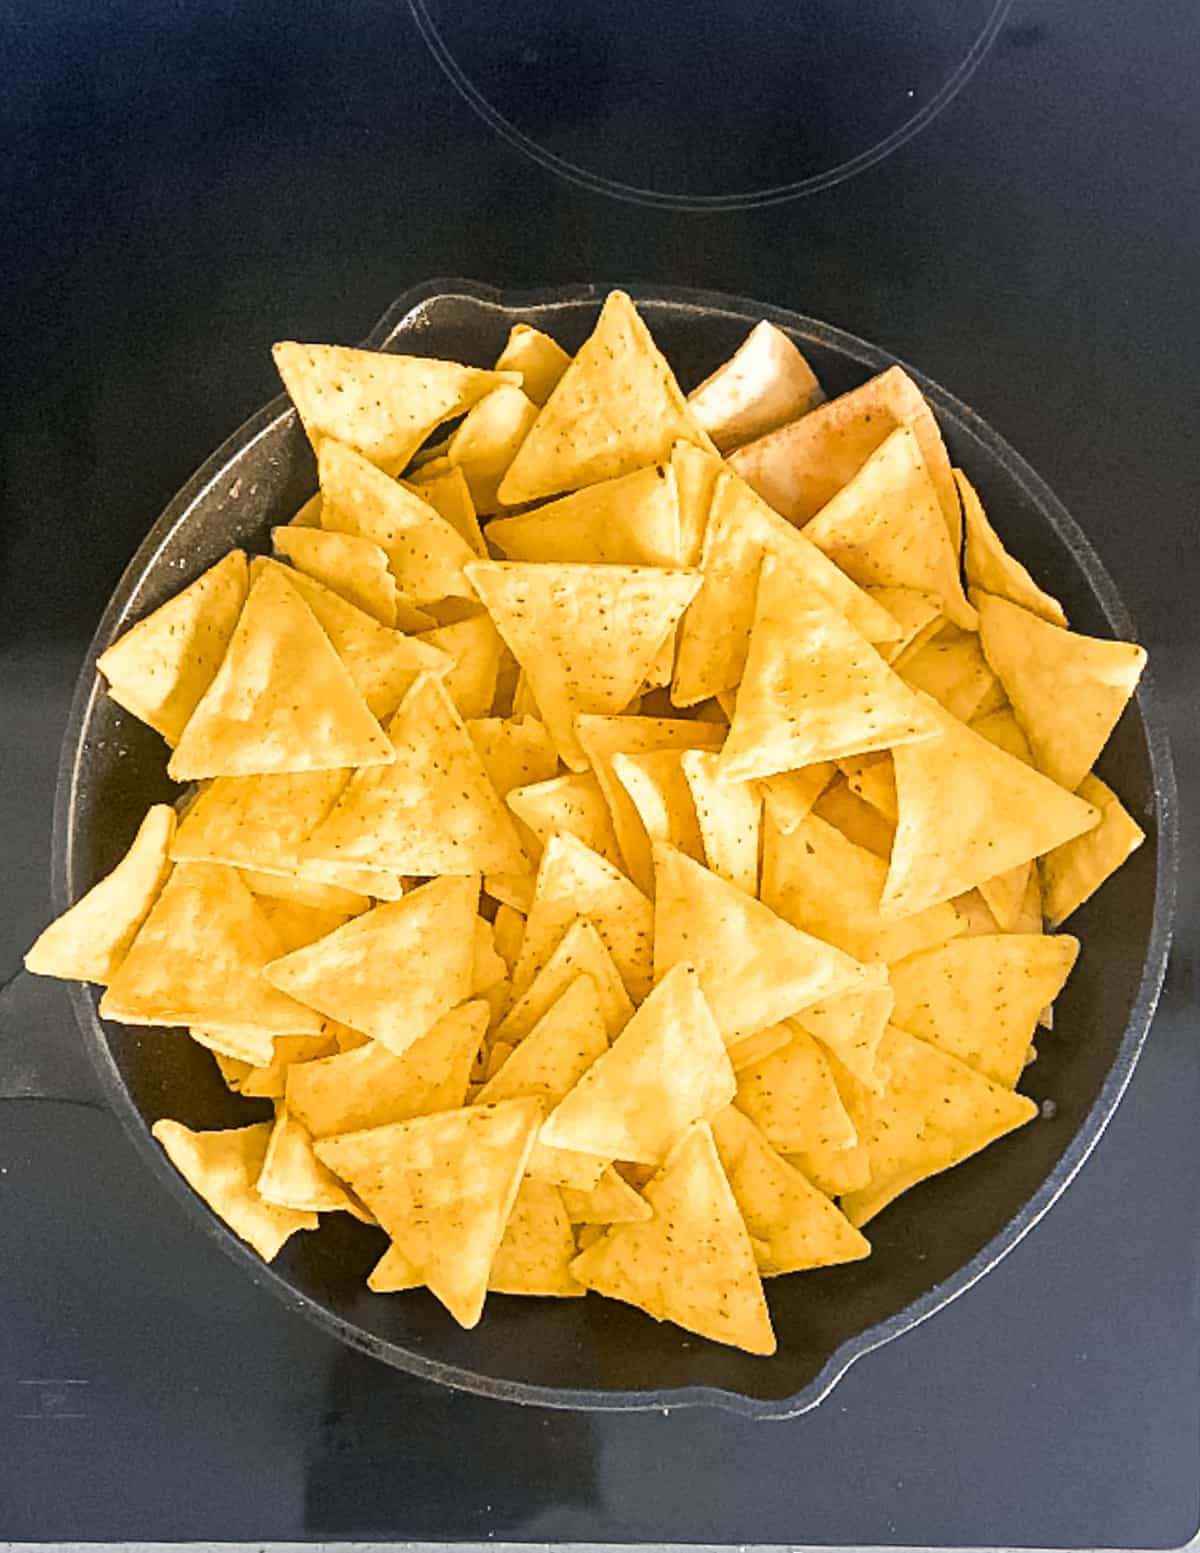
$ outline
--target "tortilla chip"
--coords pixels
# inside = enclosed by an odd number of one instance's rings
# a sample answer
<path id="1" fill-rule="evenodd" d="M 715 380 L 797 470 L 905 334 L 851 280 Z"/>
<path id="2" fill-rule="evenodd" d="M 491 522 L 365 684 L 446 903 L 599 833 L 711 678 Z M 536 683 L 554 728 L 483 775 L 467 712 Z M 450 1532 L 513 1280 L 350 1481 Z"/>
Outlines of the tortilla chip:
<path id="1" fill-rule="evenodd" d="M 508 973 L 506 963 L 496 951 L 492 924 L 481 915 L 475 918 L 471 984 L 473 995 L 480 995 L 507 978 Z"/>
<path id="2" fill-rule="evenodd" d="M 914 432 L 904 425 L 891 432 L 844 487 L 805 525 L 804 535 L 862 586 L 906 587 L 937 595 L 949 620 L 969 631 L 977 626 L 975 612 L 963 594 L 958 567 L 958 548 L 948 529 L 935 485 L 925 464 Z"/>
<path id="3" fill-rule="evenodd" d="M 671 452 L 671 466 L 674 472 L 678 499 L 679 525 L 679 550 L 678 565 L 699 566 L 716 480 L 724 466 L 722 460 L 711 452 L 686 441 L 676 441 Z"/>
<path id="4" fill-rule="evenodd" d="M 256 896 L 342 912 L 347 917 L 360 914 L 372 904 L 367 894 L 323 882 L 303 879 L 288 875 L 275 875 L 250 868 L 238 868 L 244 882 Z M 404 892 L 397 879 L 397 897 Z"/>
<path id="5" fill-rule="evenodd" d="M 461 469 L 468 485 L 476 511 L 487 514 L 499 511 L 502 505 L 497 494 L 500 483 L 538 416 L 538 407 L 516 384 L 503 384 L 490 392 L 469 411 L 450 438 L 448 456 L 452 465 Z"/>
<path id="6" fill-rule="evenodd" d="M 478 562 L 468 568 L 468 575 L 486 604 L 500 633 L 526 673 L 542 715 L 566 765 L 583 771 L 587 760 L 575 734 L 574 719 L 581 713 L 619 713 L 629 704 L 646 677 L 660 648 L 702 580 L 696 572 L 651 568 L 557 564 Z"/>
<path id="7" fill-rule="evenodd" d="M 839 1150 L 819 1149 L 811 1153 L 801 1152 L 786 1156 L 787 1162 L 797 1169 L 826 1196 L 833 1197 L 861 1189 L 868 1184 L 870 1177 L 870 1154 L 861 1137 L 852 1147 Z M 842 1105 L 858 1133 L 861 1117 L 865 1116 L 870 1094 L 826 1048 L 824 1054 Z"/>
<path id="8" fill-rule="evenodd" d="M 480 527 L 470 488 L 461 468 L 454 465 L 443 471 L 426 471 L 406 482 L 412 490 L 430 505 L 460 536 L 477 556 L 485 556 L 489 553 Z"/>
<path id="9" fill-rule="evenodd" d="M 319 451 L 327 438 L 346 444 L 391 476 L 399 473 L 428 436 L 441 423 L 463 412 L 502 382 L 509 381 L 508 375 L 434 359 L 335 346 L 281 342 L 274 347 L 274 361 L 313 447 Z"/>
<path id="10" fill-rule="evenodd" d="M 1019 925 L 1023 921 L 1030 874 L 1035 866 L 1031 859 L 989 880 L 982 881 L 976 887 L 1001 932 L 1019 932 L 1027 930 Z"/>
<path id="11" fill-rule="evenodd" d="M 910 648 L 915 651 L 940 630 L 945 621 L 940 599 L 934 594 L 908 588 L 875 586 L 865 590 L 874 601 L 884 607 L 900 627 L 901 635 L 897 640 L 878 644 L 878 650 L 888 664 L 894 664 L 901 654 Z"/>
<path id="12" fill-rule="evenodd" d="M 113 978 L 172 871 L 168 853 L 175 834 L 176 816 L 170 805 L 156 804 L 147 811 L 130 846 L 114 868 L 44 930 L 23 958 L 26 969 L 34 974 L 106 985 Z"/>
<path id="13" fill-rule="evenodd" d="M 629 473 L 648 464 L 666 461 L 676 439 L 710 445 L 690 414 L 672 372 L 626 293 L 615 291 L 608 296 L 592 334 L 580 348 L 549 397 L 501 483 L 498 497 L 506 506 L 531 501 Z"/>
<path id="14" fill-rule="evenodd" d="M 825 1195 L 774 1150 L 755 1124 L 733 1105 L 714 1118 L 711 1128 L 723 1169 L 756 1248 L 756 1260 L 761 1275 L 770 1276 L 861 1259 L 870 1254 L 870 1245 Z"/>
<path id="15" fill-rule="evenodd" d="M 287 1073 L 285 1092 L 288 1108 L 315 1137 L 361 1131 L 464 1105 L 470 1067 L 485 1035 L 488 1012 L 486 1004 L 478 1000 L 459 1005 L 439 1018 L 399 1056 L 375 1040 L 352 1051 L 293 1065 Z"/>
<path id="16" fill-rule="evenodd" d="M 1047 777 L 1074 792 L 1089 772 L 1135 690 L 1148 656 L 1143 648 L 1135 643 L 1089 637 L 1057 627 L 1001 598 L 981 593 L 977 596 L 982 647 L 990 665 L 998 675 L 1032 751 L 1036 765 Z"/>
<path id="17" fill-rule="evenodd" d="M 710 1118 L 734 1097 L 736 1082 L 721 1036 L 706 1002 L 694 967 L 680 962 L 661 979 L 610 1048 L 595 1061 L 549 1115 L 539 1136 L 539 1143 L 600 1156 L 653 1164 L 660 1162 L 693 1121 Z"/>
<path id="18" fill-rule="evenodd" d="M 526 1177 L 521 1183 L 503 1237 L 492 1264 L 488 1288 L 493 1292 L 515 1295 L 581 1297 L 585 1291 L 570 1274 L 569 1267 L 576 1254 L 574 1235 L 559 1189 L 553 1185 Z"/>
<path id="19" fill-rule="evenodd" d="M 361 1211 L 337 1179 L 316 1157 L 311 1137 L 301 1123 L 291 1116 L 284 1105 L 277 1110 L 275 1123 L 255 1188 L 264 1202 L 283 1208 L 314 1213 L 343 1210 L 360 1217 Z"/>
<path id="20" fill-rule="evenodd" d="M 234 870 L 206 864 L 176 865 L 100 1001 L 100 1016 L 125 1023 L 212 1028 L 246 1026 L 271 1034 L 317 1034 L 321 1029 L 316 1014 L 273 989 L 263 977 L 263 967 L 279 953 L 278 941 L 261 907 Z"/>
<path id="21" fill-rule="evenodd" d="M 895 1001 L 891 1023 L 949 1053 L 1001 1086 L 1014 1087 L 1019 1077 L 1042 1010 L 1057 997 L 1075 964 L 1080 942 L 1068 935 L 1006 935 L 966 937 L 921 953 L 889 967 Z"/>
<path id="22" fill-rule="evenodd" d="M 666 844 L 654 847 L 656 882 L 654 969 L 659 982 L 674 965 L 684 961 L 695 965 L 705 998 L 725 1042 L 729 1045 L 779 1022 L 797 1010 L 863 984 L 863 967 L 842 951 L 793 927 L 768 907 Z"/>
<path id="23" fill-rule="evenodd" d="M 681 629 L 672 694 L 676 705 L 691 705 L 738 685 L 742 679 L 754 617 L 758 575 L 765 555 L 770 555 L 795 578 L 797 587 L 825 601 L 871 642 L 897 639 L 901 630 L 888 611 L 869 597 L 813 544 L 761 501 L 747 485 L 726 468 L 716 480 L 703 549 L 703 583 L 689 609 Z"/>
<path id="24" fill-rule="evenodd" d="M 775 828 L 780 834 L 790 835 L 811 812 L 818 798 L 837 777 L 838 767 L 833 761 L 823 761 L 799 770 L 777 774 L 761 780 L 758 785 L 763 794 L 765 804 L 769 799 Z"/>
<path id="25" fill-rule="evenodd" d="M 797 928 L 837 946 L 862 962 L 897 959 L 962 933 L 964 927 L 953 905 L 946 903 L 903 917 L 891 917 L 881 910 L 882 895 L 888 872 L 888 862 L 856 845 L 820 817 L 810 814 L 786 834 L 774 823 L 772 798 L 768 796 L 765 809 L 764 844 L 761 896 L 764 903 Z"/>
<path id="26" fill-rule="evenodd" d="M 790 1026 L 781 1023 L 759 1031 L 728 1046 L 730 1060 L 736 1074 L 759 1063 L 788 1044 L 791 1039 Z"/>
<path id="27" fill-rule="evenodd" d="M 489 526 L 488 538 L 504 557 L 519 561 L 579 562 L 673 567 L 680 565 L 680 524 L 676 479 L 671 465 L 658 464 L 597 484 L 513 518 L 500 518 Z"/>
<path id="28" fill-rule="evenodd" d="M 965 543 L 964 566 L 969 587 L 1004 598 L 1055 625 L 1065 628 L 1067 619 L 1060 603 L 1040 588 L 1023 565 L 1007 551 L 991 524 L 976 492 L 962 470 L 956 468 L 953 472 L 959 491 L 965 523 Z"/>
<path id="29" fill-rule="evenodd" d="M 632 754 L 616 753 L 612 760 L 613 772 L 633 802 L 649 843 L 664 842 L 675 846 L 699 863 L 703 863 L 704 851 L 703 842 L 695 809 L 681 763 L 682 751 L 669 749 Z"/>
<path id="30" fill-rule="evenodd" d="M 308 606 L 290 584 L 281 566 L 262 573 L 253 585 L 221 666 L 193 713 L 168 764 L 168 774 L 178 782 L 215 776 L 325 769 L 355 765 L 379 765 L 392 759 L 388 742 L 349 673 Z"/>
<path id="31" fill-rule="evenodd" d="M 397 584 L 389 569 L 387 555 L 381 547 L 363 536 L 320 528 L 293 528 L 289 526 L 272 530 L 272 545 L 275 553 L 387 627 L 394 628 L 397 622 Z"/>
<path id="32" fill-rule="evenodd" d="M 782 1153 L 823 1156 L 853 1147 L 858 1137 L 845 1109 L 827 1059 L 820 1045 L 792 1019 L 785 1023 L 791 1037 L 787 1045 L 737 1074 L 736 1106 L 754 1122 L 775 1149 Z"/>
<path id="33" fill-rule="evenodd" d="M 496 901 L 510 906 L 524 917 L 528 915 L 533 901 L 535 877 L 532 872 L 513 873 L 484 875 L 484 889 L 486 894 Z"/>
<path id="34" fill-rule="evenodd" d="M 474 921 L 479 888 L 478 877 L 444 877 L 421 886 L 397 902 L 378 906 L 316 943 L 274 960 L 266 969 L 267 981 L 299 1000 L 377 1040 L 399 1055 L 429 1030 L 440 1016 L 471 994 L 474 942 Z"/>
<path id="35" fill-rule="evenodd" d="M 580 915 L 588 918 L 609 952 L 633 1001 L 643 998 L 651 985 L 653 910 L 650 902 L 623 874 L 572 836 L 560 833 L 548 841 L 539 866 L 534 898 L 528 917 L 520 958 L 513 972 L 513 993 L 519 999 L 529 988 L 537 972 L 548 962 L 570 925 Z"/>
<path id="36" fill-rule="evenodd" d="M 978 716 L 971 721 L 971 728 L 981 736 L 1030 767 L 1034 765 L 1033 756 L 1024 733 L 1010 705 Z"/>
<path id="37" fill-rule="evenodd" d="M 789 337 L 766 319 L 755 325 L 735 353 L 689 394 L 687 402 L 695 420 L 724 454 L 808 413 L 824 400 L 824 393 L 810 365 Z"/>
<path id="38" fill-rule="evenodd" d="M 723 780 L 746 780 L 792 770 L 822 761 L 926 739 L 936 733 L 936 724 L 895 673 L 884 664 L 872 645 L 818 595 L 807 591 L 769 556 L 763 561 L 753 630 L 729 735 L 721 754 L 720 771 Z"/>
<path id="39" fill-rule="evenodd" d="M 761 830 L 762 790 L 755 782 L 723 782 L 718 779 L 719 755 L 701 750 L 684 750 L 680 756 L 680 766 L 693 803 L 702 844 L 702 859 L 712 872 L 751 895 L 757 895 Z"/>
<path id="40" fill-rule="evenodd" d="M 154 1124 L 152 1132 L 177 1170 L 210 1208 L 266 1261 L 271 1262 L 295 1231 L 317 1229 L 319 1222 L 316 1213 L 296 1211 L 267 1203 L 257 1194 L 256 1185 L 273 1127 L 269 1122 L 223 1131 L 195 1132 L 175 1120 L 161 1119 Z"/>
<path id="41" fill-rule="evenodd" d="M 662 1168 L 647 1185 L 645 1195 L 654 1212 L 648 1222 L 616 1225 L 575 1259 L 571 1271 L 578 1281 L 598 1292 L 637 1306 L 657 1320 L 667 1320 L 705 1337 L 763 1355 L 774 1353 L 776 1344 L 750 1238 L 718 1156 L 709 1127 L 697 1123 L 681 1139 Z"/>
<path id="42" fill-rule="evenodd" d="M 516 1044 L 526 1037 L 579 972 L 583 972 L 591 979 L 599 997 L 601 1014 L 609 1040 L 613 1040 L 633 1015 L 633 1006 L 612 956 L 593 924 L 585 918 L 576 918 L 565 931 L 555 949 L 533 978 L 523 996 L 508 1011 L 497 1031 L 497 1038 Z"/>
<path id="43" fill-rule="evenodd" d="M 369 1208 L 427 1286 L 465 1328 L 476 1326 L 482 1312 L 491 1268 L 520 1185 L 523 1169 L 542 1114 L 535 1100 L 511 1100 L 495 1106 L 474 1106 L 320 1140 L 315 1147 L 319 1158 L 350 1185 Z"/>
<path id="44" fill-rule="evenodd" d="M 356 771 L 329 816 L 313 831 L 304 852 L 308 857 L 382 867 L 417 876 L 525 869 L 525 857 L 510 816 L 487 775 L 484 765 L 441 681 L 433 675 L 420 675 L 388 727 L 395 762 L 383 769 Z"/>
<path id="45" fill-rule="evenodd" d="M 503 644 L 486 610 L 478 610 L 464 618 L 423 633 L 419 638 L 422 643 L 448 653 L 454 664 L 442 677 L 444 686 L 462 719 L 486 718 L 493 704 Z"/>
<path id="46" fill-rule="evenodd" d="M 500 905 L 496 912 L 493 924 L 493 940 L 494 948 L 505 964 L 506 970 L 510 974 L 518 959 L 525 928 L 525 916 L 506 905 Z"/>
<path id="47" fill-rule="evenodd" d="M 834 826 L 855 844 L 885 859 L 889 858 L 894 836 L 894 824 L 875 808 L 868 804 L 853 791 L 844 777 L 840 776 L 817 798 L 811 812 Z"/>
<path id="48" fill-rule="evenodd" d="M 526 715 L 521 717 L 472 719 L 466 723 L 467 731 L 480 755 L 489 778 L 503 799 L 514 789 L 543 783 L 554 777 L 558 769 L 557 756 L 544 726 L 537 718 Z"/>
<path id="49" fill-rule="evenodd" d="M 374 1293 L 386 1293 L 403 1292 L 424 1286 L 422 1276 L 400 1249 L 393 1242 L 368 1276 L 367 1287 Z"/>
<path id="50" fill-rule="evenodd" d="M 334 931 L 350 919 L 350 914 L 321 907 L 304 906 L 294 902 L 287 902 L 262 898 L 259 903 L 279 942 L 281 953 L 290 953 L 295 949 L 306 946 Z"/>
<path id="51" fill-rule="evenodd" d="M 923 743 L 896 747 L 893 754 L 898 806 L 897 830 L 881 907 L 891 917 L 908 915 L 949 899 L 1091 829 L 1100 817 L 1094 808 L 983 738 L 939 708 L 941 736 Z"/>
<path id="52" fill-rule="evenodd" d="M 227 1062 L 237 1062 L 250 1071 L 267 1067 L 273 1060 L 274 1038 L 270 1032 L 261 1029 L 228 1027 L 212 1031 L 193 1026 L 188 1029 L 189 1036 L 198 1044 L 213 1052 L 214 1056 Z"/>
<path id="53" fill-rule="evenodd" d="M 596 778 L 591 772 L 570 774 L 512 789 L 505 799 L 513 812 L 535 837 L 539 854 L 554 833 L 563 832 L 574 835 L 586 846 L 617 867 L 621 867 L 621 855 L 604 795 Z"/>
<path id="54" fill-rule="evenodd" d="M 1040 863 L 1046 920 L 1056 927 L 1074 912 L 1144 841 L 1146 835 L 1124 808 L 1114 792 L 1092 773 L 1079 786 L 1078 795 L 1100 811 L 1100 822 L 1094 829 L 1043 856 Z"/>
<path id="55" fill-rule="evenodd" d="M 298 528 L 320 528 L 321 496 L 319 490 L 300 505 L 289 522 L 290 526 Z"/>
<path id="56" fill-rule="evenodd" d="M 505 347 L 496 363 L 496 371 L 520 372 L 523 391 L 537 405 L 544 405 L 572 359 L 550 336 L 525 323 L 517 323 L 511 328 Z"/>
<path id="57" fill-rule="evenodd" d="M 910 426 L 935 489 L 955 555 L 961 547 L 961 519 L 957 490 L 936 420 L 918 387 L 899 366 L 894 366 L 855 389 L 732 454 L 731 465 L 770 505 L 795 525 L 804 525 L 847 484 L 896 426 Z"/>
<path id="58" fill-rule="evenodd" d="M 894 826 L 897 815 L 897 805 L 893 763 L 889 753 L 884 752 L 856 756 L 837 762 L 849 789 L 869 805 Z"/>
<path id="59" fill-rule="evenodd" d="M 316 1036 L 276 1036 L 271 1041 L 272 1053 L 269 1061 L 262 1064 L 249 1065 L 238 1063 L 233 1071 L 230 1067 L 235 1061 L 214 1049 L 218 1064 L 230 1088 L 248 1098 L 283 1099 L 288 1069 L 295 1064 L 313 1061 L 336 1052 L 339 1047 L 333 1034 L 322 1033 Z"/>
<path id="60" fill-rule="evenodd" d="M 571 1223 L 581 1225 L 643 1222 L 653 1217 L 653 1211 L 647 1201 L 610 1166 L 604 1172 L 595 1187 L 586 1192 L 562 1188 L 563 1203 Z"/>
<path id="61" fill-rule="evenodd" d="M 1031 1099 L 994 1084 L 973 1069 L 929 1043 L 889 1025 L 879 1052 L 888 1070 L 888 1084 L 881 1095 L 870 1097 L 869 1114 L 863 1121 L 864 1139 L 870 1152 L 870 1185 L 842 1197 L 842 1210 L 854 1225 L 861 1226 L 905 1191 L 921 1181 L 960 1162 L 1037 1115 L 1037 1107 Z"/>
<path id="62" fill-rule="evenodd" d="M 894 1005 L 894 997 L 885 968 L 881 964 L 868 967 L 868 984 L 847 991 L 803 1010 L 794 1016 L 794 1021 L 837 1058 L 857 1082 L 872 1090 L 877 1089 L 881 1081 L 877 1059 L 878 1047 Z"/>
<path id="63" fill-rule="evenodd" d="M 963 632 L 950 625 L 934 638 L 896 661 L 895 672 L 908 685 L 929 695 L 954 716 L 966 722 L 980 714 L 990 701 L 1002 696 L 998 681 L 986 662 L 976 632 Z"/>
<path id="64" fill-rule="evenodd" d="M 481 1074 L 478 1082 L 480 1087 L 495 1078 L 515 1049 L 507 1043 L 498 1040 L 486 1049 L 486 1056 L 483 1061 Z M 474 1072 L 479 1071 L 479 1062 L 477 1058 Z M 479 1098 L 477 1093 L 472 1096 L 473 1100 Z M 483 1056 L 482 1048 L 479 1056 Z"/>

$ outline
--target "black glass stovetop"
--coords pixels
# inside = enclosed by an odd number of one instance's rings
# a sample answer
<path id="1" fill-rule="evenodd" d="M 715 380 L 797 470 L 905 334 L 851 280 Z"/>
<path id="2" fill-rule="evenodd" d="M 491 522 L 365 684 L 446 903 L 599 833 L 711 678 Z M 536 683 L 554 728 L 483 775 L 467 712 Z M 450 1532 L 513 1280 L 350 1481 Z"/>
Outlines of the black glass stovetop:
<path id="1" fill-rule="evenodd" d="M 0 1539 L 484 1539 L 1148 1547 L 1186 1542 L 1200 1524 L 1200 1187 L 1197 1180 L 1200 1023 L 1196 1016 L 1197 562 L 1194 255 L 1200 250 L 1198 40 L 1192 4 L 1016 0 L 1006 18 L 989 5 L 878 7 L 799 6 L 746 6 L 735 38 L 724 6 L 661 5 L 661 30 L 594 0 L 578 35 L 551 5 L 420 6 L 425 35 L 401 0 L 292 3 L 10 0 L 0 11 L 6 343 L 0 357 L 0 981 L 48 914 L 48 827 L 58 740 L 74 675 L 110 587 L 164 501 L 212 448 L 276 389 L 267 347 L 275 337 L 358 339 L 395 294 L 432 275 L 466 274 L 501 285 L 637 279 L 733 290 L 826 318 L 897 351 L 965 398 L 1031 459 L 1090 533 L 1140 623 L 1172 721 L 1183 801 L 1185 859 L 1177 947 L 1162 1008 L 1132 1086 L 1107 1135 L 1067 1196 L 1003 1264 L 948 1310 L 855 1366 L 816 1413 L 763 1424 L 712 1411 L 590 1416 L 520 1408 L 435 1390 L 337 1346 L 259 1290 L 176 1214 L 108 1115 L 78 1104 L 0 1101 Z M 895 147 L 853 178 L 770 204 L 762 192 L 831 175 L 891 136 Z M 41 1034 L 48 1050 L 74 1038 L 64 1000 Z M 866 71 L 871 100 L 854 109 L 836 85 Z M 971 78 L 972 49 L 990 28 L 999 32 Z M 829 32 L 849 10 L 858 18 L 846 39 Z"/>

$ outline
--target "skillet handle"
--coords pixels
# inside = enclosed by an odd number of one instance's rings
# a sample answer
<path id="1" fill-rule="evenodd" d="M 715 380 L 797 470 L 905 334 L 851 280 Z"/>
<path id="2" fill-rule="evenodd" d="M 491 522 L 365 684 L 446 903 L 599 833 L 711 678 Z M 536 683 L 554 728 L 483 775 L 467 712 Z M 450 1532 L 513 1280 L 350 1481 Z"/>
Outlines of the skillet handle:
<path id="1" fill-rule="evenodd" d="M 55 1100 L 107 1111 L 99 1079 L 81 1044 L 65 984 L 22 970 L 0 989 L 0 1099 Z"/>

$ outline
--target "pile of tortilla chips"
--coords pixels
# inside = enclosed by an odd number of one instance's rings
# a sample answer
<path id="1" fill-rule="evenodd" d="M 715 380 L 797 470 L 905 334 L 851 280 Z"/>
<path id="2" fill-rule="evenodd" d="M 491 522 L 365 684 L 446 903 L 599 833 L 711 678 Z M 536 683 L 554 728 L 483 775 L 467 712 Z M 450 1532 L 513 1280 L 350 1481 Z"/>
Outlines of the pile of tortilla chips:
<path id="1" fill-rule="evenodd" d="M 1003 544 L 914 383 L 897 367 L 830 402 L 792 341 L 767 323 L 687 398 L 627 295 L 615 292 L 574 358 L 538 330 L 518 324 L 493 369 L 329 346 L 279 345 L 276 361 L 317 455 L 321 491 L 252 559 L 235 550 L 105 650 L 97 664 L 111 696 L 163 735 L 181 802 L 151 808 L 120 865 L 44 932 L 26 958 L 32 971 L 100 983 L 102 1015 L 124 1023 L 182 1028 L 210 1051 L 232 1091 L 274 1105 L 274 1120 L 203 1134 L 164 1118 L 154 1134 L 196 1192 L 266 1259 L 325 1213 L 350 1213 L 381 1231 L 372 1291 L 428 1288 L 465 1327 L 478 1322 L 488 1292 L 578 1298 L 591 1289 L 755 1355 L 775 1351 L 763 1280 L 868 1256 L 862 1226 L 903 1192 L 1034 1119 L 1036 1106 L 1015 1089 L 1081 946 L 1057 929 L 1144 838 L 1093 766 L 1136 684 L 1146 656 L 1136 645 L 1082 636 Z"/>

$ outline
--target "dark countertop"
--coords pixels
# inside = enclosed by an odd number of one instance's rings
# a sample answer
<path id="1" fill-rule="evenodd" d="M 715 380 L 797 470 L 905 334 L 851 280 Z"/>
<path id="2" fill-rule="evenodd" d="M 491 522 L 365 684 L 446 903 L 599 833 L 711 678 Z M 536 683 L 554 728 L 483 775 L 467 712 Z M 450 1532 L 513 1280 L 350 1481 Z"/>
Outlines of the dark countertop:
<path id="1" fill-rule="evenodd" d="M 0 981 L 47 914 L 48 829 L 56 749 L 74 676 L 108 591 L 165 500 L 218 442 L 277 388 L 267 348 L 275 337 L 358 339 L 398 292 L 437 273 L 513 286 L 587 279 L 660 281 L 737 291 L 831 320 L 906 356 L 988 418 L 1043 474 L 1093 538 L 1141 627 L 1173 725 L 1183 802 L 1185 860 L 1177 951 L 1163 1008 L 1130 1091 L 1098 1151 L 1060 1205 L 985 1282 L 921 1328 L 857 1364 L 820 1410 L 790 1423 L 757 1424 L 715 1412 L 590 1416 L 523 1410 L 438 1392 L 340 1349 L 255 1289 L 175 1215 L 110 1118 L 72 1105 L 7 1102 L 0 1139 L 0 1538 L 476 1537 L 1071 1546 L 1171 1546 L 1200 1523 L 1196 946 L 1197 633 L 1196 253 L 1200 251 L 1200 33 L 1184 0 L 1131 10 L 1113 0 L 1020 0 L 974 80 L 926 132 L 856 179 L 788 204 L 720 214 L 654 210 L 571 187 L 500 142 L 447 85 L 402 4 L 107 0 L 85 8 L 16 0 L 0 14 L 6 348 L 0 357 L 0 860 Z M 65 1003 L 46 1040 L 70 1039 Z"/>

